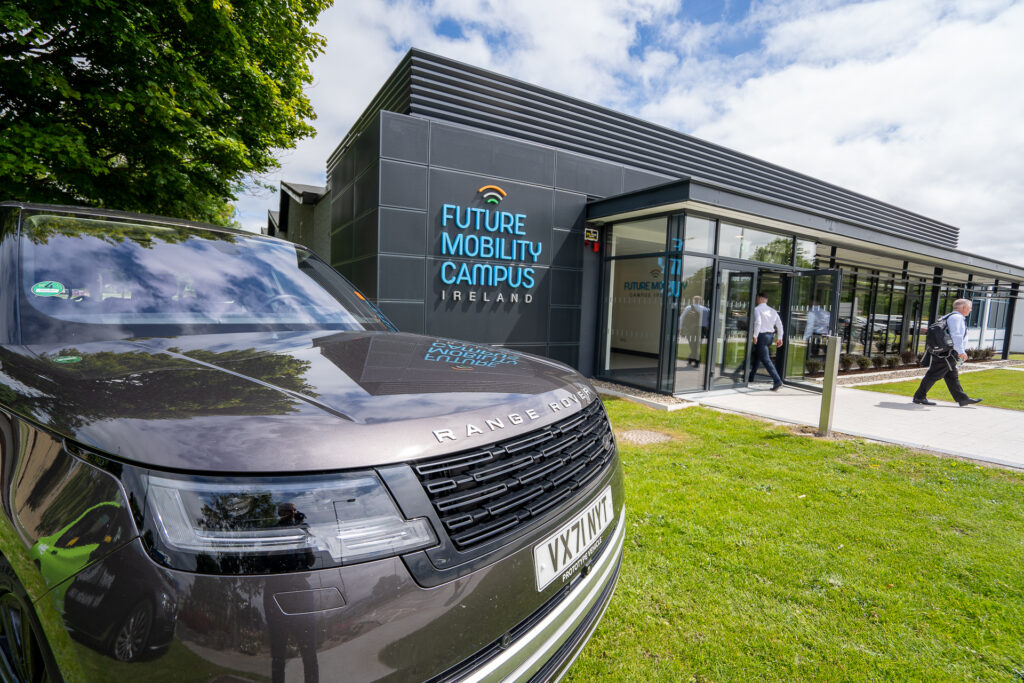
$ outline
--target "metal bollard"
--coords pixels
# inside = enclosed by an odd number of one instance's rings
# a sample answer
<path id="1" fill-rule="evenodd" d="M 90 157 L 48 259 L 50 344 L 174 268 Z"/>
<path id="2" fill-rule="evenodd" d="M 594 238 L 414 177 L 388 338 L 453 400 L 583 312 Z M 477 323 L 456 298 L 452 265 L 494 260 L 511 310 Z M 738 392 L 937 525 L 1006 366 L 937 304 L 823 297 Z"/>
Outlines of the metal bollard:
<path id="1" fill-rule="evenodd" d="M 827 336 L 826 341 L 827 349 L 823 380 L 823 388 L 818 432 L 818 436 L 829 436 L 831 432 L 839 363 L 840 336 Z"/>

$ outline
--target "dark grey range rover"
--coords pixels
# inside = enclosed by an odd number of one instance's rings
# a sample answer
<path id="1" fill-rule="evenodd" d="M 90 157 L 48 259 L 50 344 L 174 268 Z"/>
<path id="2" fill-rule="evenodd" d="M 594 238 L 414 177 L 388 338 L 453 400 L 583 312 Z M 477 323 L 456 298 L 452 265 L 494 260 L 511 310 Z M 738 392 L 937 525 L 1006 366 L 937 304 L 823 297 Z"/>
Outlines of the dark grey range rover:
<path id="1" fill-rule="evenodd" d="M 10 203 L 0 204 L 0 673 L 6 680 L 142 680 L 172 671 L 182 680 L 549 680 L 562 676 L 607 608 L 618 576 L 624 533 L 623 478 L 615 444 L 603 406 L 583 377 L 561 363 L 500 349 L 397 332 L 345 279 L 300 245 L 243 233 L 119 213 Z"/>

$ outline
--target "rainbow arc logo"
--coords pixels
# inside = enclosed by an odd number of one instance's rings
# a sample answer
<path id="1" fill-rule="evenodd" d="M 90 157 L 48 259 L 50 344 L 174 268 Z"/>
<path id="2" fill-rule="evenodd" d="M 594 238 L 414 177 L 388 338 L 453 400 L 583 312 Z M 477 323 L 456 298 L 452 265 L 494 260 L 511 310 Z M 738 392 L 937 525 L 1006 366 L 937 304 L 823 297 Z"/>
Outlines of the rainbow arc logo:
<path id="1" fill-rule="evenodd" d="M 481 194 L 487 204 L 500 204 L 501 200 L 508 195 L 503 189 L 495 185 L 486 185 L 478 189 L 478 194 Z"/>

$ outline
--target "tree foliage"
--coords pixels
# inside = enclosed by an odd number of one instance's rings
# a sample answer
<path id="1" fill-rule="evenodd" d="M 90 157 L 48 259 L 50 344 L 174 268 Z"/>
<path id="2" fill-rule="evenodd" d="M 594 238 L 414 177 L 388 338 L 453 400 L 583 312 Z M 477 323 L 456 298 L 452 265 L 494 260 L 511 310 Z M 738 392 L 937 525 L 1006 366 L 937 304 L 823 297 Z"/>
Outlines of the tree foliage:
<path id="1" fill-rule="evenodd" d="M 288 147 L 315 132 L 309 122 L 316 117 L 302 87 L 311 81 L 309 61 L 322 51 L 325 40 L 310 29 L 331 0 L 165 0 L 16 0 L 0 4 L 0 178 L 6 198 L 29 201 L 86 204 L 222 223 L 230 221 L 230 202 L 246 179 L 278 167 L 273 150 Z"/>

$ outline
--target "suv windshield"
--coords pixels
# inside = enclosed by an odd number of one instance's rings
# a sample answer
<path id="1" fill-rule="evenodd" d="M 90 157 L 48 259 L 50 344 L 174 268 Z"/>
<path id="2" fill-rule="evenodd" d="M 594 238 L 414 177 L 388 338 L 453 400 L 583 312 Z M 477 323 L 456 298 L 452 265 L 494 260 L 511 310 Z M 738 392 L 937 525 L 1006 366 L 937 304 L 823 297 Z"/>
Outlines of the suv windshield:
<path id="1" fill-rule="evenodd" d="M 385 330 L 391 328 L 375 309 L 337 273 L 302 246 L 254 235 L 60 215 L 37 214 L 25 217 L 20 236 L 20 312 L 23 343 L 54 343 L 152 336 L 269 330 Z"/>

